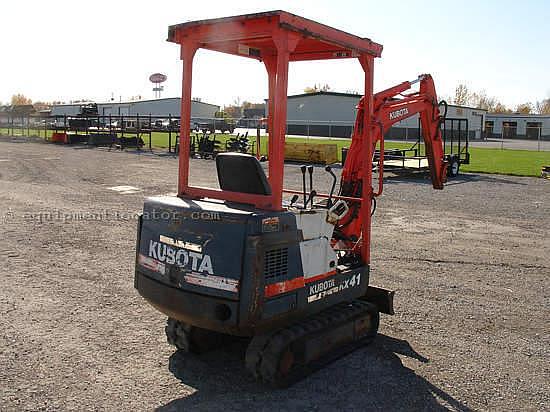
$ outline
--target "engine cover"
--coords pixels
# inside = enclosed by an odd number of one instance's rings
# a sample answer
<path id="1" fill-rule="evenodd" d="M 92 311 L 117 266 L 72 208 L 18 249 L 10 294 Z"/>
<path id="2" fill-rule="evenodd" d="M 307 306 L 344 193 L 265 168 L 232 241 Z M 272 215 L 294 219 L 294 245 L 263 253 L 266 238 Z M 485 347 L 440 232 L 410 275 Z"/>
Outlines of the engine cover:
<path id="1" fill-rule="evenodd" d="M 364 267 L 341 271 L 337 267 L 337 256 L 330 244 L 333 226 L 326 222 L 326 210 L 304 213 L 294 210 L 275 212 L 256 210 L 250 206 L 213 200 L 196 200 L 176 197 L 160 196 L 146 199 L 138 230 L 135 287 L 155 307 L 169 316 L 200 327 L 236 334 L 252 334 L 254 330 L 269 328 L 292 317 L 298 318 L 305 313 L 313 313 L 333 304 L 364 294 L 368 284 L 368 270 Z"/>

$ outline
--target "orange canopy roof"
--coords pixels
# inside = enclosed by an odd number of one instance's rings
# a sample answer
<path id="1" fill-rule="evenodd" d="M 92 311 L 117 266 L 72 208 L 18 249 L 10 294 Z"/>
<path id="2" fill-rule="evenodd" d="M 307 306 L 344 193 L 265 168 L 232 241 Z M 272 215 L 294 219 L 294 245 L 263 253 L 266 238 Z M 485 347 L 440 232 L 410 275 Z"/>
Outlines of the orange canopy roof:
<path id="1" fill-rule="evenodd" d="M 298 35 L 299 39 L 295 49 L 290 54 L 290 61 L 334 59 L 357 57 L 363 54 L 367 54 L 377 57 L 381 57 L 382 45 L 374 42 L 367 38 L 362 38 L 293 14 L 282 11 L 265 12 L 213 19 L 195 21 L 169 26 L 168 41 L 181 44 L 189 42 L 197 44 L 200 48 L 253 58 L 261 60 L 263 56 L 273 56 L 278 53 L 273 39 L 283 32 L 291 32 Z"/>

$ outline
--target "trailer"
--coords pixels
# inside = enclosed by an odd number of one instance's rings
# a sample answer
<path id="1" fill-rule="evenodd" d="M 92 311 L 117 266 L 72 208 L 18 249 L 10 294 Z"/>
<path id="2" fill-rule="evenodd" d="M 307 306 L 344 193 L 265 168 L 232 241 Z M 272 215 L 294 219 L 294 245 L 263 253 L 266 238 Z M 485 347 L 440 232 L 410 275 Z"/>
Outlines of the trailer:
<path id="1" fill-rule="evenodd" d="M 445 157 L 449 165 L 447 171 L 449 177 L 453 177 L 458 176 L 461 164 L 470 164 L 469 139 L 469 126 L 468 119 L 464 118 L 446 118 L 441 123 L 441 127 L 444 145 L 444 151 Z M 425 171 L 429 169 L 428 158 L 425 150 L 425 146 L 421 143 L 422 134 L 419 127 L 416 141 L 408 148 L 403 149 L 397 148 L 384 150 L 384 168 L 389 171 Z M 374 159 L 377 164 L 380 157 L 380 151 L 377 151 Z"/>

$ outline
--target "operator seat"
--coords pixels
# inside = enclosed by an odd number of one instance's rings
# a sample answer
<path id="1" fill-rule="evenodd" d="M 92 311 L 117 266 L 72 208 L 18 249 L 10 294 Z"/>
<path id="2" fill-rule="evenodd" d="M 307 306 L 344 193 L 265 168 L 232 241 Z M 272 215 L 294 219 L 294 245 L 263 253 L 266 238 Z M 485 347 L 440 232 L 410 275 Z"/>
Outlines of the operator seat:
<path id="1" fill-rule="evenodd" d="M 252 194 L 263 195 L 271 195 L 271 188 L 264 171 L 259 161 L 252 155 L 240 153 L 219 153 L 216 158 L 216 165 L 219 184 L 222 190 Z"/>

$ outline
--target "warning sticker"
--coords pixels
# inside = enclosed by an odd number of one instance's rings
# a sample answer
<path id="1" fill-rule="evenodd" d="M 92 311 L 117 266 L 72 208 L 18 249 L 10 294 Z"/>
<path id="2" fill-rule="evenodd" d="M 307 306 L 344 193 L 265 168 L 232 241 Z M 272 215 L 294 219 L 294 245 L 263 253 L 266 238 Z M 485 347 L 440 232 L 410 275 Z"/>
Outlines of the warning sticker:
<path id="1" fill-rule="evenodd" d="M 150 257 L 144 256 L 146 255 L 139 254 L 138 259 L 138 264 L 150 270 L 160 273 L 164 275 L 166 271 L 166 267 L 165 264 L 157 260 Z"/>
<path id="2" fill-rule="evenodd" d="M 232 292 L 238 292 L 239 281 L 234 279 L 227 278 L 219 276 L 203 274 L 194 272 L 189 273 L 184 275 L 185 281 L 191 284 L 224 290 Z"/>

